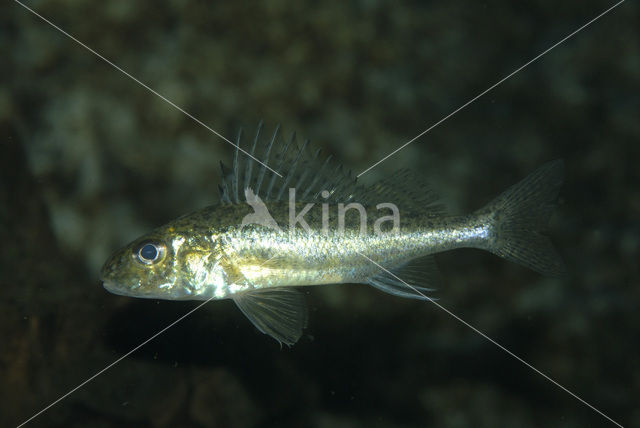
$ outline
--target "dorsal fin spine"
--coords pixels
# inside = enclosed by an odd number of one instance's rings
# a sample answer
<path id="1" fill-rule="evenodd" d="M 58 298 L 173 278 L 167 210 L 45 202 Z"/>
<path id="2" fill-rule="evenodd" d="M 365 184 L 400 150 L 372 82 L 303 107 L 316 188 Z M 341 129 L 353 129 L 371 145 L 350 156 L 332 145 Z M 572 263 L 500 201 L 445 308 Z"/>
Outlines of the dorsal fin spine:
<path id="1" fill-rule="evenodd" d="M 339 184 L 334 191 L 334 195 L 338 195 L 342 196 L 339 201 L 335 196 L 335 202 L 340 202 L 347 203 L 351 202 L 354 198 L 353 191 L 357 188 L 357 184 L 356 180 L 352 178 L 352 173 L 350 169 L 344 176 Z"/>
<path id="2" fill-rule="evenodd" d="M 293 133 L 292 137 L 285 145 L 279 156 L 278 165 L 276 168 L 277 170 L 281 170 L 282 165 L 286 155 L 286 153 L 291 143 L 295 137 L 295 133 Z M 265 197 L 267 201 L 270 197 L 271 191 L 275 182 L 277 176 L 273 173 Z"/>
<path id="3" fill-rule="evenodd" d="M 351 171 L 349 171 L 345 174 L 341 174 L 341 175 L 336 185 L 332 194 L 333 196 L 334 202 L 349 202 L 341 197 L 344 196 L 344 192 L 353 184 L 353 180 L 351 178 Z M 342 166 L 339 171 L 342 172 Z M 338 200 L 338 196 L 340 196 L 340 200 Z"/>
<path id="4" fill-rule="evenodd" d="M 266 164 L 268 164 L 269 159 L 271 150 L 277 137 L 280 127 L 279 123 L 276 127 L 271 140 L 267 147 L 264 160 L 258 177 L 256 185 L 255 194 L 258 196 L 266 170 Z"/>
<path id="5" fill-rule="evenodd" d="M 286 189 L 295 173 L 300 159 L 310 140 L 305 140 L 305 141 L 299 150 L 294 161 L 289 170 L 277 196 L 276 200 L 281 200 L 282 195 Z M 291 138 L 295 138 L 295 135 Z"/>
<path id="6" fill-rule="evenodd" d="M 316 174 L 313 180 L 309 186 L 305 191 L 302 196 L 301 200 L 305 200 L 307 196 L 312 190 L 322 175 L 323 171 L 332 158 L 332 155 L 329 155 Z M 317 194 L 316 195 L 312 200 L 316 198 Z M 320 151 L 319 149 L 318 154 Z"/>
<path id="7" fill-rule="evenodd" d="M 224 187 L 220 184 L 221 185 L 218 185 L 219 192 L 221 196 L 221 203 L 224 205 L 228 204 L 225 198 L 225 191 Z"/>
<path id="8" fill-rule="evenodd" d="M 236 144 L 236 149 L 234 153 L 233 164 L 233 178 L 232 180 L 233 200 L 235 203 L 239 203 L 238 191 L 239 169 L 238 161 L 240 144 L 242 133 L 242 128 L 240 128 L 237 135 Z"/>
<path id="9" fill-rule="evenodd" d="M 247 188 L 251 188 L 251 177 L 254 160 L 255 159 L 249 158 L 246 161 L 245 173 L 243 191 Z M 258 125 L 256 133 L 253 144 L 250 151 L 251 156 L 254 156 L 257 143 L 263 126 L 263 122 L 261 120 Z"/>
<path id="10" fill-rule="evenodd" d="M 316 161 L 320 152 L 320 149 L 318 149 L 313 157 L 310 161 L 306 162 L 307 165 L 294 187 L 298 189 L 302 188 L 304 181 L 310 172 L 316 164 Z M 306 140 L 305 145 L 309 144 L 309 140 Z"/>
<path id="11" fill-rule="evenodd" d="M 222 203 L 230 203 L 231 201 L 229 198 L 229 189 L 227 185 L 226 179 L 227 173 L 225 170 L 225 168 L 224 164 L 220 161 L 221 177 L 221 185 L 220 183 L 219 188 Z"/>
<path id="12" fill-rule="evenodd" d="M 329 193 L 329 197 L 325 199 L 329 202 L 333 197 L 336 189 L 336 185 L 342 178 L 340 173 L 342 169 L 342 165 L 340 164 L 335 167 L 334 173 L 329 176 L 330 178 L 326 184 L 327 186 L 323 189 L 319 189 L 317 193 L 315 194 L 313 200 L 317 199 L 320 194 L 323 190 L 327 190 Z M 338 176 L 338 179 L 334 178 Z"/>

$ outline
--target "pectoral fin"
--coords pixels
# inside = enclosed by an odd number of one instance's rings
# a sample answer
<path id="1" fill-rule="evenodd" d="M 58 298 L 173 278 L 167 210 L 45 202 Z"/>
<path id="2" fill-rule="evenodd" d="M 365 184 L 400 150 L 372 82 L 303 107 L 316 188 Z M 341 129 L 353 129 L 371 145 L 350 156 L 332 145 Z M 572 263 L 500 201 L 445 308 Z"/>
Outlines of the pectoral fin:
<path id="1" fill-rule="evenodd" d="M 291 346 L 297 342 L 307 324 L 307 307 L 303 294 L 297 290 L 290 287 L 282 288 L 257 289 L 234 296 L 233 300 L 244 314 L 254 325 L 261 332 L 269 335 L 280 342 Z"/>

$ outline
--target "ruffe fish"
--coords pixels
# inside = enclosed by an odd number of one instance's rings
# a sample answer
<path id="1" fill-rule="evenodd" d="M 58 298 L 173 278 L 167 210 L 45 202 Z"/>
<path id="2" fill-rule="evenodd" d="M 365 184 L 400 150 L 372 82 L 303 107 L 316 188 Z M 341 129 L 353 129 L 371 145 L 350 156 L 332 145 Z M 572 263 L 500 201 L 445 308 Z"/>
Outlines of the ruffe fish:
<path id="1" fill-rule="evenodd" d="M 435 253 L 466 247 L 483 249 L 547 275 L 559 276 L 565 268 L 544 232 L 556 202 L 563 175 L 563 162 L 559 160 L 549 162 L 475 212 L 464 216 L 450 216 L 425 184 L 405 169 L 366 188 L 339 167 L 330 167 L 330 157 L 323 161 L 319 151 L 311 152 L 307 140 L 298 148 L 294 135 L 285 142 L 281 140 L 278 126 L 270 138 L 263 139 L 261 123 L 248 152 L 251 156 L 240 153 L 241 131 L 238 135 L 232 168 L 221 165 L 220 203 L 183 216 L 142 236 L 112 255 L 100 271 L 104 287 L 112 293 L 135 297 L 176 300 L 202 300 L 231 298 L 258 329 L 282 343 L 292 345 L 299 339 L 307 322 L 307 307 L 298 286 L 344 283 L 365 283 L 391 294 L 407 298 L 430 299 L 427 295 L 440 281 L 434 259 Z M 261 162 L 256 162 L 255 153 L 261 153 Z M 267 165 L 283 175 L 278 176 Z"/>

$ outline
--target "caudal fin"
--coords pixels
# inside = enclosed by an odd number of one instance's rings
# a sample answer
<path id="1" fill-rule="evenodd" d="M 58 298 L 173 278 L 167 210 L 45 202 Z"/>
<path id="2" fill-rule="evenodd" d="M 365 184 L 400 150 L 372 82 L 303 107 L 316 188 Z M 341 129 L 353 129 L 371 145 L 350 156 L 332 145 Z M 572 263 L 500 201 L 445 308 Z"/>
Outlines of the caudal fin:
<path id="1" fill-rule="evenodd" d="M 521 181 L 508 189 L 483 208 L 476 213 L 483 215 L 488 215 L 492 219 L 494 238 L 487 249 L 497 255 L 548 276 L 562 276 L 565 272 L 564 264 L 549 239 L 543 234 L 547 229 L 549 219 L 557 204 L 557 199 L 564 175 L 564 165 L 562 160 L 556 160 L 543 165 Z"/>

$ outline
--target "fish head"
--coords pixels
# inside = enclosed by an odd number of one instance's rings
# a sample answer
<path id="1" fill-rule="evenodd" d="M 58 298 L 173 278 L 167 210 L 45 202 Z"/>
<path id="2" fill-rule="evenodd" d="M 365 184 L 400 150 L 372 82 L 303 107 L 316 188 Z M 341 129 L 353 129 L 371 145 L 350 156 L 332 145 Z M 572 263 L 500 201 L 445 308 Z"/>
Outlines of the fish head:
<path id="1" fill-rule="evenodd" d="M 100 277 L 105 288 L 112 293 L 131 297 L 176 300 L 194 299 L 194 289 L 190 281 L 186 280 L 181 269 L 181 261 L 180 252 L 184 253 L 186 238 L 182 234 L 171 233 L 173 229 L 167 226 L 137 239 L 114 253 L 106 262 L 100 272 Z"/>

